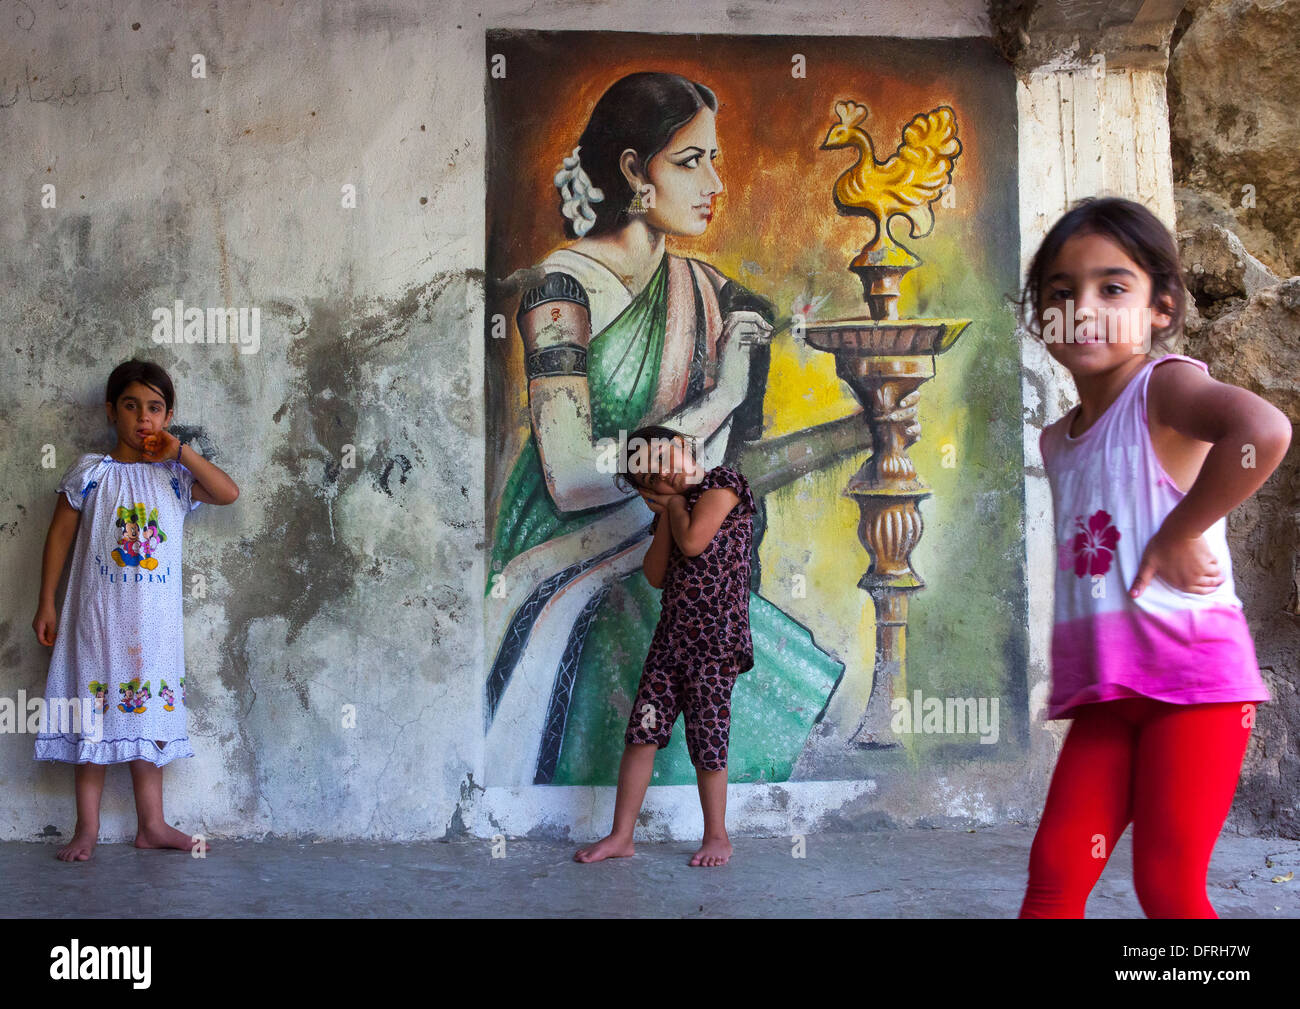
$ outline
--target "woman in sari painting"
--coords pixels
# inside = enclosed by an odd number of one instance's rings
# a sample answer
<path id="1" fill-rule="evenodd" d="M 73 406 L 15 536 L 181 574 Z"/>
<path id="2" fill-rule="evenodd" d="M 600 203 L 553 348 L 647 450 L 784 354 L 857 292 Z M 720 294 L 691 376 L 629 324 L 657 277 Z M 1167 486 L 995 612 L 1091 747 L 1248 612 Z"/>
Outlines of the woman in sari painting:
<path id="1" fill-rule="evenodd" d="M 645 424 L 660 423 L 695 436 L 701 466 L 732 465 L 745 441 L 760 437 L 773 312 L 769 304 L 702 261 L 668 253 L 665 236 L 697 236 L 707 228 L 722 182 L 715 169 L 717 101 L 711 89 L 674 74 L 644 71 L 617 80 L 598 101 L 578 145 L 556 177 L 568 234 L 578 240 L 552 252 L 539 264 L 543 282 L 523 292 L 516 320 L 524 347 L 531 431 L 501 493 L 485 596 L 487 638 L 493 661 L 486 688 L 486 784 L 614 784 L 630 705 L 659 615 L 659 598 L 641 572 L 652 516 L 640 496 L 616 483 L 602 446 Z M 740 678 L 732 703 L 731 780 L 786 780 L 845 666 L 815 646 L 807 629 L 751 590 L 750 609 L 755 675 Z M 671 785 L 696 780 L 679 733 L 659 758 L 656 782 Z M 762 503 L 756 519 L 755 550 L 763 527 Z"/>

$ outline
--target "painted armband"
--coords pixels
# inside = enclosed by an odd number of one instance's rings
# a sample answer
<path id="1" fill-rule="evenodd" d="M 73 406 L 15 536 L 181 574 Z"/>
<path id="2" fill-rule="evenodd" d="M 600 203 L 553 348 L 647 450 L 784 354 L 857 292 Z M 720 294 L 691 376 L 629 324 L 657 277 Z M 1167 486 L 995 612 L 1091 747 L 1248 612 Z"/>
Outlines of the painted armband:
<path id="1" fill-rule="evenodd" d="M 590 333 L 589 301 L 585 290 L 575 278 L 560 272 L 548 273 L 540 285 L 529 289 L 523 294 L 516 320 L 525 348 L 525 371 L 527 379 L 558 376 L 585 376 L 587 372 L 587 343 Z"/>

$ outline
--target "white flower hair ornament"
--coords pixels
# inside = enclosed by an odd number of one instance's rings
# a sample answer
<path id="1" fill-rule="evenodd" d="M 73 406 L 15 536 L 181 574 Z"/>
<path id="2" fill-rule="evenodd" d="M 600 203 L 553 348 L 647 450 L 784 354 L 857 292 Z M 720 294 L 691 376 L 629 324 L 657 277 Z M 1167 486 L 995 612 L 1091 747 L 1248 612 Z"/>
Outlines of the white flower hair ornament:
<path id="1" fill-rule="evenodd" d="M 604 201 L 603 191 L 593 186 L 589 177 L 582 168 L 579 157 L 580 147 L 575 147 L 571 156 L 563 158 L 563 168 L 554 176 L 554 184 L 559 189 L 563 199 L 561 210 L 564 216 L 573 223 L 573 230 L 577 236 L 582 237 L 594 226 L 597 217 L 591 204 Z"/>

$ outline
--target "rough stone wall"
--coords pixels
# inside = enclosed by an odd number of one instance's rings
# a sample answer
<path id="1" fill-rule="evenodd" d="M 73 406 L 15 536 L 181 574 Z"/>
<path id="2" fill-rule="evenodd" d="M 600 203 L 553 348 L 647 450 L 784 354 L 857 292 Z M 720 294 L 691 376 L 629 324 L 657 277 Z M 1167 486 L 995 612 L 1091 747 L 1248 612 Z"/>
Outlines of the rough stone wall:
<path id="1" fill-rule="evenodd" d="M 1295 277 L 1300 255 L 1300 180 L 1293 167 L 1300 134 L 1293 108 L 1300 81 L 1294 42 L 1300 38 L 1300 4 L 1288 2 L 1146 0 L 1142 5 L 1038 0 L 995 0 L 989 5 L 993 36 L 1022 79 L 1022 123 L 1040 129 L 1022 132 L 1022 256 L 1028 257 L 1045 227 L 1075 198 L 1089 193 L 1120 195 L 1144 201 L 1177 234 L 1190 301 L 1184 338 L 1175 349 L 1206 361 L 1215 377 L 1258 393 L 1300 423 L 1300 278 Z M 1300 829 L 1300 699 L 1300 451 L 1293 447 L 1269 481 L 1228 518 L 1235 580 L 1275 703 L 1261 710 L 1229 821 L 1236 829 L 1295 837 Z M 1071 379 L 1044 354 L 1026 353 L 1026 478 L 1032 511 L 1041 474 L 1030 429 L 1055 419 L 1076 401 Z M 1156 110 L 1149 93 L 1135 84 L 1158 73 L 1172 156 L 1172 181 L 1163 164 L 1153 180 L 1141 174 L 1142 151 L 1128 139 L 1127 116 L 1148 120 Z M 1133 101 L 1127 106 L 1111 81 L 1131 76 Z M 1061 144 L 1095 151 L 1095 157 L 1062 160 Z M 1032 526 L 1027 532 L 1032 594 L 1035 552 L 1041 545 Z M 1165 130 L 1165 122 L 1152 122 L 1138 137 Z"/>
<path id="2" fill-rule="evenodd" d="M 1277 405 L 1300 428 L 1300 263 L 1300 177 L 1294 168 L 1300 133 L 1294 106 L 1300 85 L 1296 45 L 1300 38 L 1300 3 L 1193 0 L 1180 15 L 1173 34 L 1168 73 L 1170 132 L 1179 243 L 1186 283 L 1195 303 L 1180 351 L 1206 361 L 1214 377 L 1246 388 Z M 1232 817 L 1243 829 L 1292 837 L 1300 835 L 1300 690 L 1300 451 L 1294 439 L 1287 457 L 1263 487 L 1230 515 L 1228 529 L 1237 589 L 1249 619 L 1261 667 L 1276 702 L 1262 711 L 1246 759 Z"/>

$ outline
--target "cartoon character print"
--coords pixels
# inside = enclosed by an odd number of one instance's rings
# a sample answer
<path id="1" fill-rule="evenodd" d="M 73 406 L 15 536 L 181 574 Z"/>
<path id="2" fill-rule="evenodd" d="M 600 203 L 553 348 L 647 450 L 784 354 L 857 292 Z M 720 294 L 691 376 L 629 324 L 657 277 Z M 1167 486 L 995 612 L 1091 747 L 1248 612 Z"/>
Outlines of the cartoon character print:
<path id="1" fill-rule="evenodd" d="M 120 532 L 118 545 L 110 554 L 119 567 L 141 567 L 151 571 L 158 566 L 158 560 L 153 555 L 167 538 L 158 525 L 158 508 L 147 510 L 145 503 L 137 503 L 131 506 L 119 506 L 115 523 Z"/>
<path id="2" fill-rule="evenodd" d="M 185 686 L 186 680 L 184 676 L 179 678 L 179 683 L 181 690 L 181 702 L 183 706 L 185 703 Z"/>
<path id="3" fill-rule="evenodd" d="M 89 685 L 89 689 L 92 696 L 96 712 L 102 715 L 105 711 L 107 706 L 107 698 L 108 684 L 92 680 Z"/>
<path id="4" fill-rule="evenodd" d="M 143 713 L 147 711 L 146 703 L 152 696 L 150 681 L 141 682 L 137 677 L 130 681 L 119 684 L 121 699 L 118 706 L 118 710 L 125 713 Z"/>
<path id="5" fill-rule="evenodd" d="M 158 527 L 155 509 L 152 513 L 142 533 L 143 547 L 144 553 L 152 560 L 161 543 L 165 538 Z"/>
<path id="6" fill-rule="evenodd" d="M 170 712 L 174 710 L 175 697 L 174 693 L 165 680 L 160 680 L 160 686 L 159 695 L 164 701 L 164 710 Z"/>

